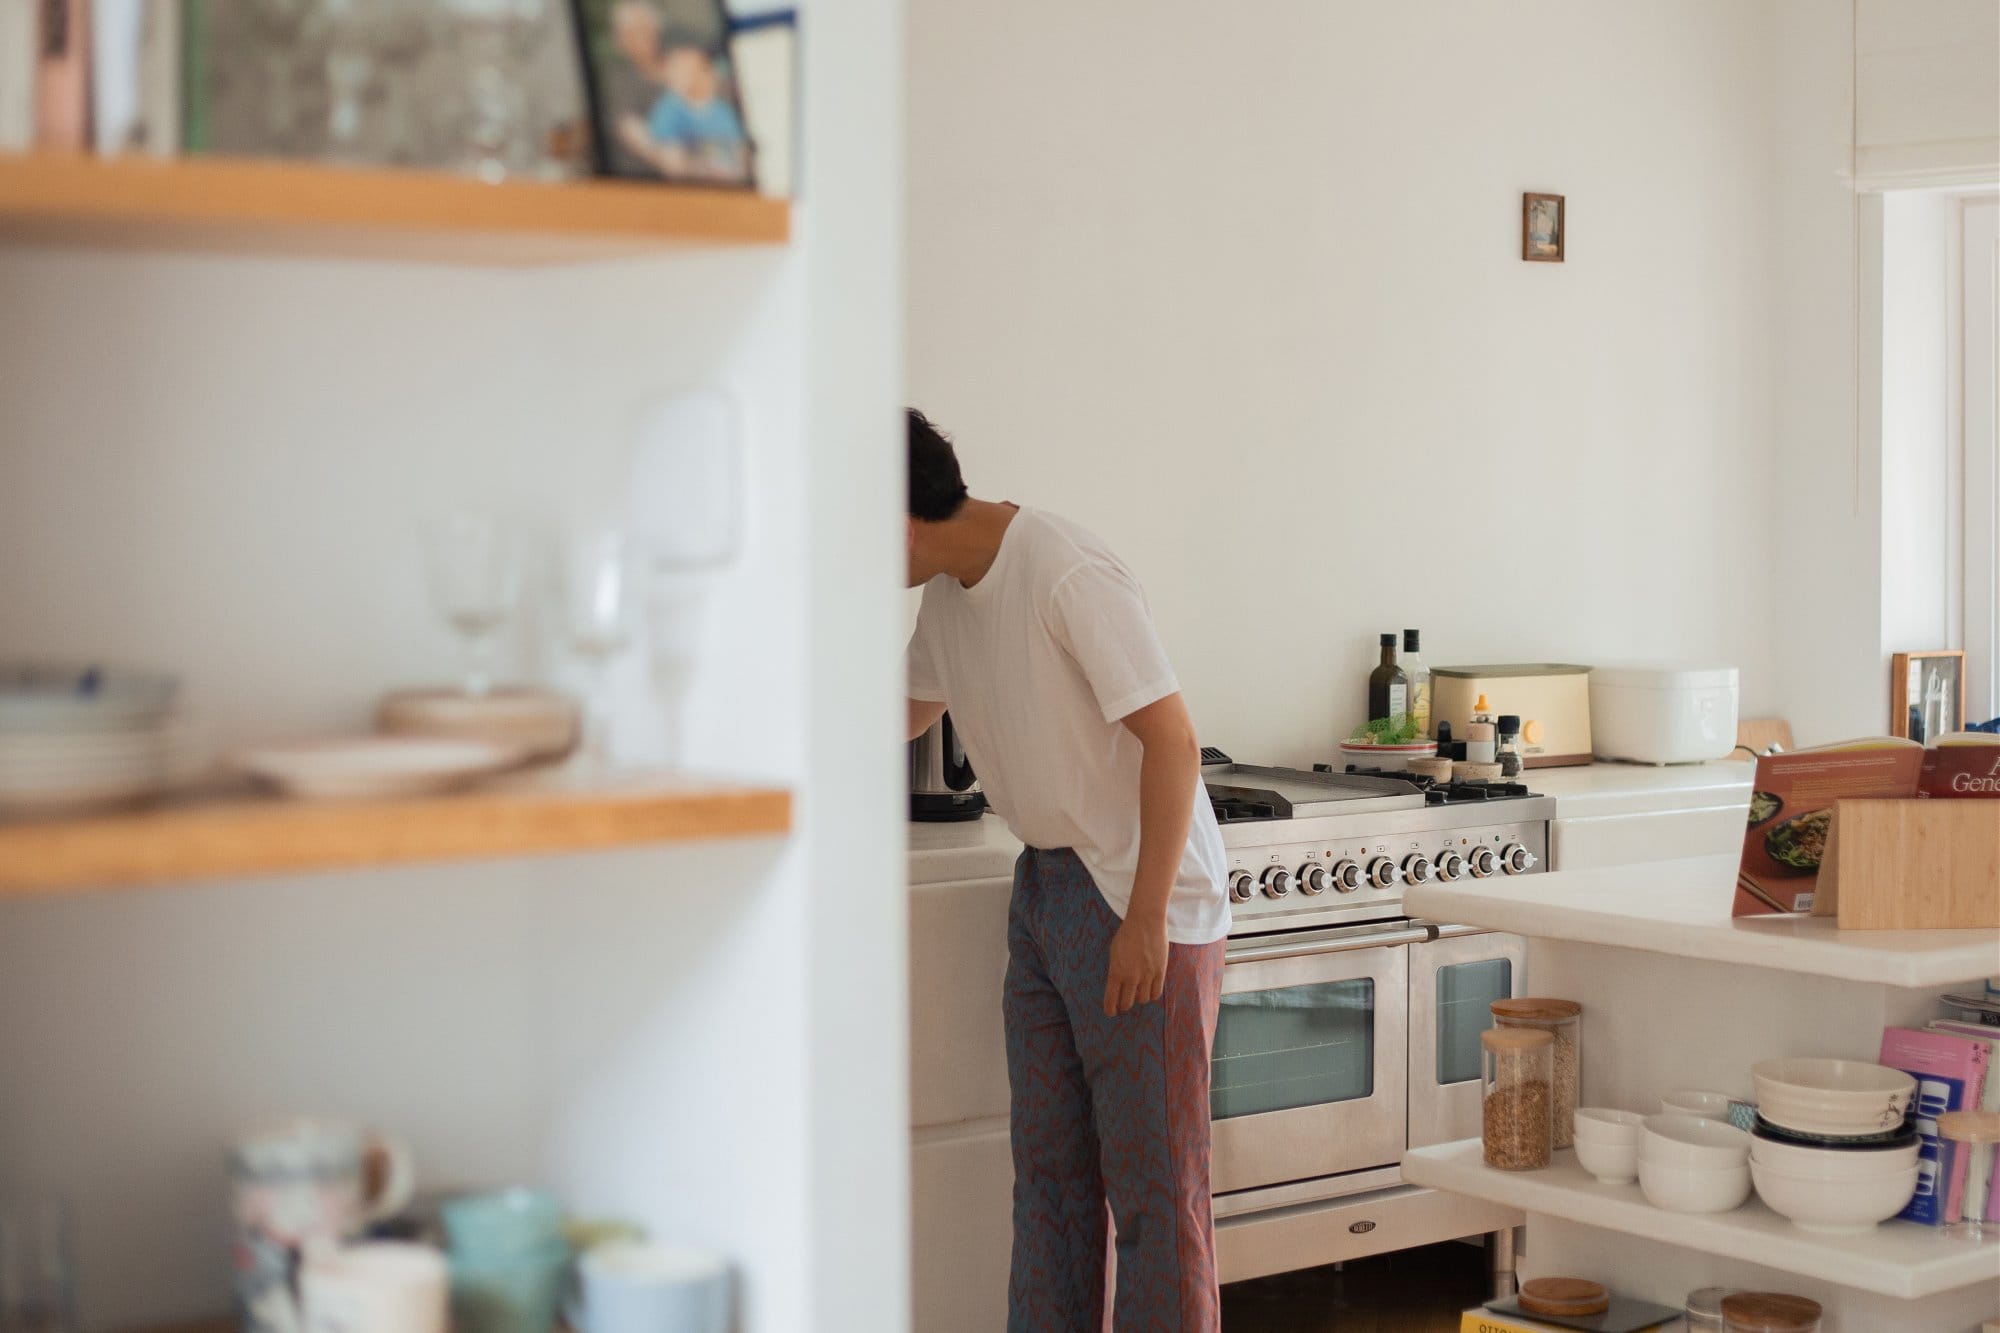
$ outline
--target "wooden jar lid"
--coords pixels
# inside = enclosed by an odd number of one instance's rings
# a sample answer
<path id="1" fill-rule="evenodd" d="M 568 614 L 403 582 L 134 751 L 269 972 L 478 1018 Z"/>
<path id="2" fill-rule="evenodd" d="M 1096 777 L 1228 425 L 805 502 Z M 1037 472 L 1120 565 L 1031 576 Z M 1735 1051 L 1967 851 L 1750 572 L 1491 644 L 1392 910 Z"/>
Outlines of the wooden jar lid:
<path id="1" fill-rule="evenodd" d="M 1566 1277 L 1543 1277 L 1529 1280 L 1521 1285 L 1518 1294 L 1520 1306 L 1528 1312 L 1541 1315 L 1580 1317 L 1602 1313 L 1609 1309 L 1609 1291 L 1603 1285 L 1586 1279 Z"/>
<path id="2" fill-rule="evenodd" d="M 1481 1043 L 1486 1050 L 1498 1053 L 1521 1053 L 1530 1051 L 1536 1048 L 1553 1046 L 1554 1036 L 1549 1031 L 1532 1028 L 1490 1028 L 1481 1033 Z"/>
<path id="3" fill-rule="evenodd" d="M 1970 1144 L 2000 1143 L 2000 1111 L 1961 1111 L 1942 1114 L 1936 1118 L 1938 1133 L 1943 1138 Z"/>
<path id="4" fill-rule="evenodd" d="M 1519 1021 L 1554 1021 L 1578 1017 L 1582 1011 L 1581 1003 L 1565 999 L 1541 997 L 1494 1000 L 1489 1007 L 1494 1018 Z"/>
<path id="5" fill-rule="evenodd" d="M 1763 1333 L 1807 1333 L 1818 1328 L 1823 1309 L 1818 1303 L 1807 1298 L 1782 1293 L 1741 1292 L 1725 1297 L 1721 1303 L 1721 1313 L 1731 1327 Z"/>

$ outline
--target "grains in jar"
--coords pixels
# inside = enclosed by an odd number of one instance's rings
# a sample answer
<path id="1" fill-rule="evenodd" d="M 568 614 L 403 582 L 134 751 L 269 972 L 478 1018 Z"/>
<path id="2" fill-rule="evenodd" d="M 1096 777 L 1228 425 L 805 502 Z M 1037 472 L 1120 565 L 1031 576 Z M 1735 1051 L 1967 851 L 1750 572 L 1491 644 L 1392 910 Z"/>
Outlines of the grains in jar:
<path id="1" fill-rule="evenodd" d="M 1545 1168 L 1551 1161 L 1553 1137 L 1552 1083 L 1553 1035 L 1544 1030 L 1494 1027 L 1481 1035 L 1483 1071 L 1482 1136 L 1485 1164 L 1508 1171 Z"/>
<path id="2" fill-rule="evenodd" d="M 1574 1113 L 1580 1101 L 1580 1004 L 1569 1000 L 1549 998 L 1524 998 L 1493 1001 L 1490 1007 L 1495 1024 L 1504 1028 L 1548 1031 L 1554 1039 L 1553 1072 L 1553 1146 L 1558 1149 L 1570 1147 L 1574 1137 Z"/>

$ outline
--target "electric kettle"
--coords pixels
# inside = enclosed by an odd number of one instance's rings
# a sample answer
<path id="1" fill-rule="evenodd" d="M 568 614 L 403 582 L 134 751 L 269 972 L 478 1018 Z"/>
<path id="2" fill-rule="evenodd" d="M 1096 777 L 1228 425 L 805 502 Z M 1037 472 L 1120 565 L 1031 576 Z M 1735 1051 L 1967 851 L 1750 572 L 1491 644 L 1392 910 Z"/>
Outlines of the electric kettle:
<path id="1" fill-rule="evenodd" d="M 988 807 L 948 712 L 909 745 L 911 820 L 923 822 L 970 821 L 981 816 Z"/>

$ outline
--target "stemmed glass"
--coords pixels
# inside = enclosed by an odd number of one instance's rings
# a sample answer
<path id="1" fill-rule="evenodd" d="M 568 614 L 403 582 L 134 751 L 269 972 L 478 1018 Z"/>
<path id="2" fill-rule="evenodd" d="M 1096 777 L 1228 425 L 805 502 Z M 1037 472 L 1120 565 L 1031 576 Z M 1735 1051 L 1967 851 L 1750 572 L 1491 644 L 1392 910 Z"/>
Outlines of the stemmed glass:
<path id="1" fill-rule="evenodd" d="M 645 564 L 640 544 L 622 530 L 603 529 L 572 536 L 565 544 L 560 562 L 559 587 L 564 634 L 570 650 L 584 666 L 588 678 L 585 733 L 582 757 L 585 768 L 601 769 L 609 765 L 609 675 L 612 662 L 633 646 L 644 600 Z"/>
<path id="2" fill-rule="evenodd" d="M 483 696 L 492 691 L 492 653 L 500 632 L 517 611 L 521 590 L 522 555 L 520 534 L 505 520 L 493 515 L 461 511 L 440 516 L 425 527 L 425 551 L 432 597 L 437 609 L 462 638 L 465 650 L 464 690 L 468 695 Z"/>

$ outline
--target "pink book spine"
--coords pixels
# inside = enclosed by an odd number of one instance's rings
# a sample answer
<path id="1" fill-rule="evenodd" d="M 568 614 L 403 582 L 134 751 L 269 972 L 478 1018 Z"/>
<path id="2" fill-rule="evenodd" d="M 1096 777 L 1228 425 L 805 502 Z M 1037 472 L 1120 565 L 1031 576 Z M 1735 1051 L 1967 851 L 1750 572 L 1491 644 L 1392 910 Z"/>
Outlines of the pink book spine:
<path id="1" fill-rule="evenodd" d="M 89 146 L 89 0 L 37 0 L 36 143 L 42 148 L 82 151 Z"/>
<path id="2" fill-rule="evenodd" d="M 1939 1032 L 1902 1028 L 1885 1029 L 1879 1063 L 1909 1073 L 1918 1080 L 1917 1106 L 1920 1119 L 1931 1120 L 1944 1111 L 1977 1108 L 1982 1100 L 1990 1052 L 1986 1042 Z M 1942 1200 L 1947 1215 L 1955 1215 L 1963 1200 L 1970 1155 L 1956 1152 L 1952 1157 Z M 1942 1083 L 1929 1083 L 1927 1074 L 1957 1082 L 1963 1092 L 1939 1104 L 1948 1086 Z"/>

